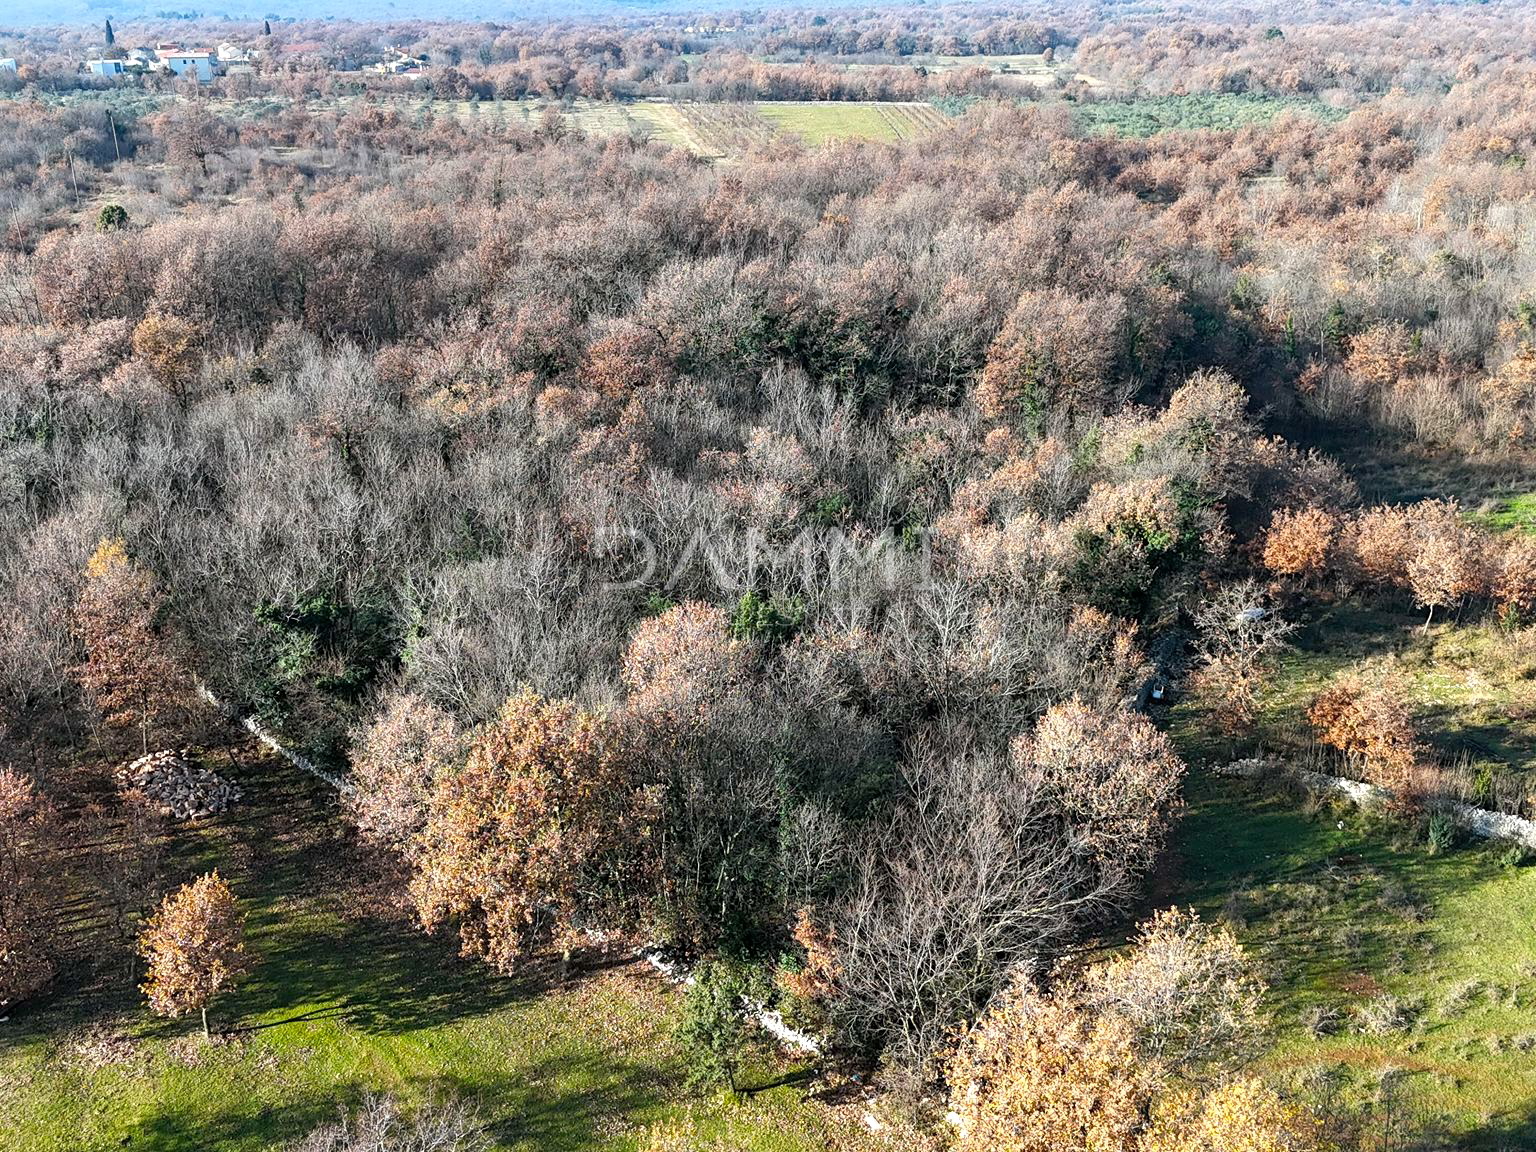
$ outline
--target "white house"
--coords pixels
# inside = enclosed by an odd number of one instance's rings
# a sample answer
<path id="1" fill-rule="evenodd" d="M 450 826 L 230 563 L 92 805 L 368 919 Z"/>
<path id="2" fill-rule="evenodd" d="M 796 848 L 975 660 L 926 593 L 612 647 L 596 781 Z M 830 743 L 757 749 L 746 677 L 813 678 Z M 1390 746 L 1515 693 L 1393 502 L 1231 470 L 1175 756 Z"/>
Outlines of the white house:
<path id="1" fill-rule="evenodd" d="M 17 71 L 18 68 L 16 58 L 0 58 L 0 71 Z"/>
<path id="2" fill-rule="evenodd" d="M 176 49 L 159 51 L 160 61 L 172 72 L 178 76 L 192 74 L 200 84 L 210 81 L 213 76 L 213 60 L 207 52 L 197 52 Z"/>
<path id="3" fill-rule="evenodd" d="M 118 59 L 97 59 L 87 61 L 86 66 L 91 73 L 103 76 L 123 76 L 127 70 L 125 61 Z"/>

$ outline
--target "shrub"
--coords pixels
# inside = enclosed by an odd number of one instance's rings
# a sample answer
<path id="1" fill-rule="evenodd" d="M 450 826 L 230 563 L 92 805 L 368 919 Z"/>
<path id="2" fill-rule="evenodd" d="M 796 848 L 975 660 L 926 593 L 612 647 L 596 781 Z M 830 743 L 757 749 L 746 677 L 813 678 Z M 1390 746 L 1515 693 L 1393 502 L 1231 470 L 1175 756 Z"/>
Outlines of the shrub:
<path id="1" fill-rule="evenodd" d="M 1449 813 L 1436 811 L 1430 815 L 1427 826 L 1427 848 L 1430 855 L 1442 854 L 1454 847 L 1457 839 L 1457 828 Z"/>
<path id="2" fill-rule="evenodd" d="M 1326 1005 L 1312 1005 L 1301 1012 L 1300 1021 L 1303 1027 L 1313 1038 L 1320 1038 L 1334 1034 L 1341 1028 L 1343 1019 L 1342 1014 L 1337 1008 Z"/>
<path id="3" fill-rule="evenodd" d="M 202 335 L 197 325 L 178 316 L 155 312 L 145 317 L 135 328 L 132 335 L 132 346 L 135 354 L 162 387 L 177 393 L 185 391 L 196 363 Z"/>
<path id="4" fill-rule="evenodd" d="M 471 1108 L 459 1102 L 430 1100 L 408 1113 L 391 1097 L 369 1095 L 358 1110 L 349 1115 L 344 1111 L 339 1122 L 322 1126 L 289 1147 L 289 1152 L 488 1152 L 494 1146 L 485 1126 Z"/>
<path id="5" fill-rule="evenodd" d="M 700 963 L 695 970 L 685 998 L 683 1017 L 677 1032 L 692 1055 L 691 1078 L 697 1083 L 709 1084 L 724 1081 L 732 1093 L 736 1093 L 750 1028 L 748 1004 L 760 1003 L 767 990 L 757 970 L 725 958 L 711 958 Z"/>
<path id="6" fill-rule="evenodd" d="M 730 623 L 730 634 L 738 640 L 755 640 L 774 645 L 787 641 L 799 627 L 805 616 L 805 605 L 797 598 L 769 597 L 750 590 L 739 599 Z"/>
<path id="7" fill-rule="evenodd" d="M 1498 853 L 1498 863 L 1501 868 L 1510 869 L 1522 867 L 1530 860 L 1531 854 L 1530 849 L 1524 844 L 1517 842 L 1510 842 Z"/>
<path id="8" fill-rule="evenodd" d="M 129 218 L 126 210 L 116 203 L 108 203 L 101 208 L 96 219 L 96 227 L 98 231 L 105 232 L 117 231 L 127 226 Z"/>
<path id="9" fill-rule="evenodd" d="M 1404 1032 L 1411 1027 L 1418 1013 L 1413 1002 L 1388 994 L 1384 994 L 1357 1006 L 1354 1011 L 1356 1029 L 1366 1034 L 1380 1036 Z"/>
<path id="10" fill-rule="evenodd" d="M 1339 529 L 1338 517 L 1326 510 L 1315 506 L 1300 509 L 1276 512 L 1265 538 L 1263 557 L 1266 568 L 1279 575 L 1310 579 L 1319 576 L 1326 570 Z"/>
<path id="11" fill-rule="evenodd" d="M 193 1012 L 200 1013 L 204 1035 L 208 1035 L 207 1008 L 219 993 L 229 988 L 250 966 L 244 947 L 244 918 L 229 887 L 214 870 L 168 896 L 148 922 L 139 942 L 139 951 L 146 962 L 146 979 L 141 988 L 155 1014 L 176 1018 Z"/>
<path id="12" fill-rule="evenodd" d="M 1419 749 L 1414 727 L 1402 697 L 1402 686 L 1388 680 L 1366 682 L 1355 676 L 1342 676 L 1315 698 L 1307 713 L 1322 742 L 1343 752 L 1354 768 L 1360 769 L 1367 779 L 1383 787 L 1400 790 L 1412 784 L 1413 771 L 1419 761 Z"/>

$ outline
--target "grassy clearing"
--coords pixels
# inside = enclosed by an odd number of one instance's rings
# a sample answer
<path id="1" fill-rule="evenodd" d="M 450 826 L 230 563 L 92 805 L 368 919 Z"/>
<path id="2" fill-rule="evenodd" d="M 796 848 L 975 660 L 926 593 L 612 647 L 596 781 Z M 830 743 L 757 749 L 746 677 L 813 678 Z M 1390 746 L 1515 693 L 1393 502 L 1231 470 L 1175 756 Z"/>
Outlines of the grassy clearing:
<path id="1" fill-rule="evenodd" d="M 1518 532 L 1536 534 L 1536 492 L 1529 492 L 1493 501 L 1488 507 L 1478 509 L 1473 518 L 1494 532 Z"/>
<path id="2" fill-rule="evenodd" d="M 1229 131 L 1249 124 L 1266 123 L 1287 111 L 1330 122 L 1342 119 L 1345 114 L 1312 98 L 1249 94 L 1190 93 L 1185 94 L 1079 104 L 1076 111 L 1085 127 L 1092 132 L 1143 138 L 1170 131 L 1208 130 Z"/>
<path id="3" fill-rule="evenodd" d="M 1054 79 L 1062 64 L 1058 61 L 1048 61 L 1042 54 L 956 55 L 936 54 L 918 55 L 880 60 L 850 62 L 845 66 L 851 70 L 898 67 L 922 68 L 931 73 L 942 73 L 965 69 L 981 68 L 996 74 L 1024 78 L 1039 84 L 1049 83 Z"/>
<path id="4" fill-rule="evenodd" d="M 1414 616 L 1341 605 L 1323 612 L 1300 632 L 1277 677 L 1277 690 L 1265 701 L 1263 725 L 1278 734 L 1300 730 L 1311 698 L 1337 673 L 1347 668 L 1389 672 L 1405 687 L 1409 708 L 1423 735 L 1444 757 L 1495 763 L 1526 774 L 1536 772 L 1536 630 L 1507 631 L 1495 622 L 1437 624 L 1426 634 Z"/>
<path id="5" fill-rule="evenodd" d="M 1256 742 L 1285 753 L 1301 750 L 1311 741 L 1305 713 L 1316 695 L 1337 675 L 1348 670 L 1388 674 L 1404 687 L 1408 707 L 1424 739 L 1444 760 L 1491 764 L 1528 777 L 1536 773 L 1536 627 L 1510 631 L 1493 619 L 1438 622 L 1425 634 L 1422 614 L 1346 602 L 1320 608 L 1291 636 L 1292 648 L 1282 655 L 1262 702 Z M 1205 734 L 1211 728 L 1197 701 L 1184 700 L 1175 709 L 1174 726 L 1196 755 L 1217 757 L 1232 750 Z"/>
<path id="6" fill-rule="evenodd" d="M 1276 1041 L 1263 1063 L 1269 1071 L 1292 1079 L 1318 1096 L 1373 1110 L 1370 1130 L 1384 1140 L 1383 1076 L 1405 1130 L 1432 1134 L 1459 1148 L 1531 1147 L 1536 1133 L 1536 998 L 1529 989 L 1536 972 L 1536 869 L 1500 867 L 1495 846 L 1466 846 L 1432 857 L 1402 829 L 1350 810 L 1303 811 L 1299 798 L 1197 771 L 1188 786 L 1188 809 L 1176 832 L 1164 897 L 1228 919 L 1271 969 Z"/>
<path id="7" fill-rule="evenodd" d="M 802 1099 L 793 1067 L 762 1053 L 744 1081 L 764 1088 L 739 1105 L 686 1088 L 687 1059 L 672 1038 L 679 996 L 644 965 L 628 962 L 551 986 L 497 979 L 483 966 L 458 959 L 451 941 L 414 933 L 381 898 L 350 881 L 360 871 L 318 785 L 267 759 L 241 779 L 248 802 L 199 831 L 177 834 L 170 877 L 178 880 L 216 864 L 248 906 L 256 968 L 250 980 L 212 1013 L 215 1025 L 237 1025 L 231 1036 L 206 1046 L 190 1021 L 156 1021 L 140 1007 L 122 962 L 75 965 L 54 998 L 0 1026 L 0 1147 L 59 1152 L 114 1148 L 252 1150 L 276 1147 L 334 1115 L 338 1105 L 371 1092 L 392 1092 L 411 1102 L 440 1091 L 473 1098 L 490 1122 L 499 1148 L 520 1150 L 635 1149 L 658 1123 L 681 1129 L 696 1147 L 728 1131 L 737 1146 L 767 1152 L 809 1152 L 849 1138 L 856 1116 Z"/>

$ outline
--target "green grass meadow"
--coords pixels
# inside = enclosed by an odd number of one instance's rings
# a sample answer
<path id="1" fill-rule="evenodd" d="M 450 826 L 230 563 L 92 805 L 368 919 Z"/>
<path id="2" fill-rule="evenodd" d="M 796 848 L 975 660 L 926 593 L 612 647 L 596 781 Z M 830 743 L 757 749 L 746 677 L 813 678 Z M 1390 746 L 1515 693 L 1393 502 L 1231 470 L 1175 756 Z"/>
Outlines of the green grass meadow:
<path id="1" fill-rule="evenodd" d="M 1372 1130 L 1385 1139 L 1384 1124 L 1395 1123 L 1407 1134 L 1451 1147 L 1486 1149 L 1536 1147 L 1536 867 L 1505 865 L 1498 845 L 1464 844 L 1433 856 L 1411 827 L 1347 808 L 1316 807 L 1281 788 L 1196 771 L 1187 788 L 1188 809 L 1177 829 L 1167 870 L 1167 894 L 1211 917 L 1225 917 L 1269 969 L 1276 1044 L 1262 1061 L 1267 1072 L 1292 1080 L 1313 1096 L 1366 1110 Z"/>

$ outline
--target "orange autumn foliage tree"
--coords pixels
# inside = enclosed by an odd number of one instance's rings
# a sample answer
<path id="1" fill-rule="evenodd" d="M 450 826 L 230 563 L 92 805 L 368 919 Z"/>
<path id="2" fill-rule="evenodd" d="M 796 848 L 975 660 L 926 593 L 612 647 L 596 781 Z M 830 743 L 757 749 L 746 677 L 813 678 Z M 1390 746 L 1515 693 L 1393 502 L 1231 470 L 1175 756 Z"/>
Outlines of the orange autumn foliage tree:
<path id="1" fill-rule="evenodd" d="M 1351 340 L 1345 367 L 1350 374 L 1373 388 L 1387 388 L 1397 384 L 1416 367 L 1419 358 L 1413 333 L 1402 321 L 1389 321 L 1372 325 Z"/>
<path id="2" fill-rule="evenodd" d="M 1169 809 L 1186 770 L 1168 738 L 1141 715 L 1132 712 L 1096 709 L 1075 700 L 1051 707 L 1028 736 L 1016 739 L 1010 752 L 1027 775 L 1038 780 L 1052 807 L 1070 827 L 1073 852 L 1094 859 L 1102 875 L 1131 873 L 1151 863 L 1162 844 Z"/>
<path id="3" fill-rule="evenodd" d="M 244 920 L 231 889 L 214 870 L 166 897 L 140 936 L 138 951 L 147 963 L 147 976 L 141 988 L 155 1014 L 176 1018 L 198 1011 L 201 1017 L 204 1034 L 208 1034 L 207 1010 L 212 1001 L 248 970 L 249 960 L 244 947 Z"/>
<path id="4" fill-rule="evenodd" d="M 1059 973 L 1048 992 L 1021 975 L 1000 992 L 956 1047 L 947 1071 L 958 1132 L 956 1152 L 1144 1152 L 1223 1147 L 1190 1142 L 1206 1134 L 1215 1118 L 1246 1116 L 1256 1125 L 1255 1150 L 1294 1146 L 1263 1142 L 1306 1131 L 1303 1114 L 1230 1077 L 1253 1053 L 1261 1036 L 1261 983 L 1250 960 L 1230 932 L 1177 909 L 1167 909 L 1144 926 L 1126 955 L 1076 974 Z"/>
<path id="5" fill-rule="evenodd" d="M 168 390 L 177 393 L 184 391 L 196 366 L 201 335 L 197 325 L 181 317 L 155 312 L 145 317 L 132 331 L 132 346 L 135 356 L 142 361 L 156 381 Z"/>
<path id="6" fill-rule="evenodd" d="M 1416 604 L 1429 610 L 1424 626 L 1427 631 L 1437 608 L 1451 608 L 1479 592 L 1485 582 L 1482 569 L 1483 542 L 1473 528 L 1464 522 L 1454 501 L 1426 501 L 1413 508 L 1415 549 L 1407 560 L 1406 573 Z"/>
<path id="7" fill-rule="evenodd" d="M 1296 1104 L 1287 1101 L 1257 1078 L 1240 1078 L 1222 1085 L 1201 1099 L 1198 1093 L 1185 1093 L 1160 1108 L 1150 1128 L 1139 1142 L 1138 1152 L 1308 1152 L 1322 1152 L 1329 1147 L 1318 1119 Z"/>
<path id="8" fill-rule="evenodd" d="M 978 406 L 988 420 L 1041 427 L 1049 417 L 1069 411 L 1097 411 L 1109 399 L 1115 367 L 1126 342 L 1124 329 L 1128 321 L 1126 302 L 1116 294 L 1088 299 L 1059 289 L 1029 290 L 1021 294 L 990 349 L 975 395 Z"/>
<path id="9" fill-rule="evenodd" d="M 1342 676 L 1315 698 L 1308 711 L 1308 718 L 1315 728 L 1322 743 L 1344 752 L 1352 767 L 1369 780 L 1389 789 L 1408 786 L 1419 759 L 1419 747 L 1412 720 L 1402 698 L 1401 688 L 1387 680 L 1365 681 L 1357 676 Z"/>
<path id="10" fill-rule="evenodd" d="M 1367 583 L 1388 587 L 1405 587 L 1407 580 L 1407 564 L 1414 551 L 1413 522 L 1407 509 L 1395 506 L 1379 506 L 1362 511 L 1352 522 L 1347 536 L 1348 548 L 1353 567 L 1360 578 Z"/>
<path id="11" fill-rule="evenodd" d="M 951 1109 L 958 1118 L 957 1152 L 1057 1152 L 1065 1148 L 1109 1152 L 1132 1149 L 1157 1081 L 1152 1068 L 1141 1059 L 1130 1022 L 1114 1014 L 1093 1015 L 1078 1004 L 1070 989 L 1047 995 L 1022 978 L 1001 992 L 961 1044 L 947 1072 L 952 1091 Z"/>
<path id="12" fill-rule="evenodd" d="M 1491 582 L 1494 599 L 1500 610 L 1506 614 L 1528 619 L 1536 612 L 1536 540 L 1520 534 L 1509 540 L 1494 564 Z"/>
<path id="13" fill-rule="evenodd" d="M 73 619 L 74 633 L 86 652 L 86 659 L 76 669 L 76 677 L 111 729 L 138 729 L 143 750 L 148 751 L 151 733 L 181 716 L 192 684 L 156 627 L 164 597 L 151 573 L 129 559 L 122 539 L 103 540 L 87 563 Z"/>
<path id="14" fill-rule="evenodd" d="M 418 850 L 418 837 L 425 823 L 428 799 L 436 782 L 463 761 L 463 737 L 453 717 L 427 699 L 410 692 L 394 692 L 384 700 L 372 721 L 354 732 L 351 758 L 353 787 L 341 797 L 344 809 L 366 840 L 411 858 Z"/>
<path id="15" fill-rule="evenodd" d="M 629 918 L 633 896 L 631 845 L 644 834 L 647 817 L 646 797 L 629 784 L 614 731 L 606 721 L 562 700 L 550 701 L 526 690 L 508 700 L 499 718 L 471 735 L 466 765 L 439 778 L 427 802 L 427 819 L 420 836 L 411 894 L 423 926 L 431 932 L 451 920 L 458 924 L 464 954 L 481 958 L 508 973 L 536 949 L 553 943 L 568 953 L 584 927 L 607 927 Z"/>
<path id="16" fill-rule="evenodd" d="M 1277 511 L 1274 516 L 1264 542 L 1263 560 L 1266 568 L 1277 575 L 1299 577 L 1306 580 L 1321 576 L 1327 567 L 1339 529 L 1338 517 L 1322 507 L 1306 507 L 1298 509 Z"/>

